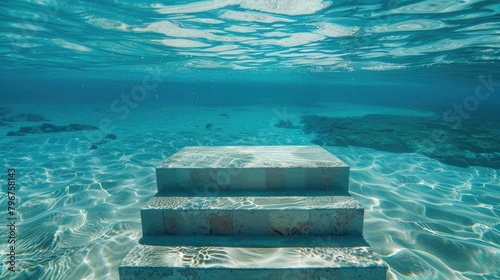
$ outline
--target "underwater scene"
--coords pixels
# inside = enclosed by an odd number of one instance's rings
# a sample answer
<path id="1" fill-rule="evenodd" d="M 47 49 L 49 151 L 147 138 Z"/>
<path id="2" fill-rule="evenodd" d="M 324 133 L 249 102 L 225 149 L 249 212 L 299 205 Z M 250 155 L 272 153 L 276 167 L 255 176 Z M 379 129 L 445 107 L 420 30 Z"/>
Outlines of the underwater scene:
<path id="1" fill-rule="evenodd" d="M 388 265 L 387 279 L 500 279 L 500 5 L 499 1 L 405 0 L 376 1 L 354 0 L 201 0 L 141 1 L 87 0 L 21 0 L 0 2 L 0 136 L 1 190 L 0 195 L 1 279 L 119 279 L 118 266 L 142 236 L 140 209 L 157 191 L 155 168 L 185 146 L 237 146 L 302 145 L 322 147 L 350 166 L 349 193 L 365 208 L 363 238 Z M 245 262 L 244 256 L 239 256 L 233 262 Z M 217 256 L 203 256 L 217 262 Z"/>

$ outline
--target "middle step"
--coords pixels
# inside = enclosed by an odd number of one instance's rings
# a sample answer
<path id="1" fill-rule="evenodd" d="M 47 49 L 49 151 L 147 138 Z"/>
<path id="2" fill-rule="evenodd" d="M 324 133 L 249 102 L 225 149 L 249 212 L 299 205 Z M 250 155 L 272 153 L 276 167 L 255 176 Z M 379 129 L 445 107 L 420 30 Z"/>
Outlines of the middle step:
<path id="1" fill-rule="evenodd" d="M 234 236 L 240 235 L 261 236 L 295 236 L 299 235 L 322 236 L 348 235 L 361 236 L 363 229 L 364 208 L 352 197 L 346 194 L 333 196 L 243 196 L 209 197 L 182 197 L 154 196 L 141 210 L 143 236 L 166 235 L 211 235 Z"/>

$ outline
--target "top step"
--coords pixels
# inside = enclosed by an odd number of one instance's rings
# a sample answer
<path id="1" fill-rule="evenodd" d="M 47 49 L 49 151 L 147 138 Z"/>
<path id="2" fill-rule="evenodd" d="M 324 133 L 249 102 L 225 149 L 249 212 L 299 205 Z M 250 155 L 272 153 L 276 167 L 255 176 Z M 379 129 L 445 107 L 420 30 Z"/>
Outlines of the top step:
<path id="1" fill-rule="evenodd" d="M 156 168 L 158 192 L 167 195 L 171 193 L 189 195 L 216 196 L 220 193 L 229 192 L 250 192 L 282 191 L 286 192 L 301 191 L 325 191 L 348 192 L 349 174 L 349 166 L 321 147 L 315 146 L 197 146 L 183 148 Z"/>

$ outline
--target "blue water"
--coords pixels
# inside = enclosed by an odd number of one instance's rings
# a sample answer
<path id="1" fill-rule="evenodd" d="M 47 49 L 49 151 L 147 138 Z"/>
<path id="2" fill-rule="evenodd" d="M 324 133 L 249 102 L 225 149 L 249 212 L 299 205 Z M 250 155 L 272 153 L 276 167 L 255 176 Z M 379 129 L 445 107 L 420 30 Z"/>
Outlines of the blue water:
<path id="1" fill-rule="evenodd" d="M 119 263 L 141 236 L 139 209 L 156 191 L 154 167 L 186 145 L 321 145 L 351 166 L 350 192 L 366 207 L 364 237 L 390 266 L 390 277 L 401 279 L 500 279 L 500 141 L 500 32 L 500 4 L 496 1 L 357 1 L 256 1 L 244 0 L 143 2 L 139 1 L 80 1 L 22 0 L 0 2 L 0 135 L 20 132 L 24 135 L 0 137 L 1 182 L 0 215 L 8 218 L 7 169 L 16 168 L 17 237 L 15 273 L 10 272 L 6 254 L 10 253 L 7 227 L 0 228 L 2 265 L 0 279 L 117 279 Z M 331 144 L 327 134 L 307 131 L 303 116 L 310 115 L 354 121 L 371 114 L 384 114 L 389 121 L 368 127 L 362 138 L 409 135 L 411 151 L 395 152 L 376 141 L 367 146 L 351 139 L 348 145 Z M 40 127 L 45 123 L 64 128 L 73 123 L 95 126 L 97 130 L 62 131 L 47 133 L 24 133 L 21 127 Z M 423 127 L 402 122 L 409 118 L 426 118 Z M 275 127 L 280 120 L 289 120 L 299 128 Z M 435 132 L 453 135 L 454 139 L 438 137 Z"/>

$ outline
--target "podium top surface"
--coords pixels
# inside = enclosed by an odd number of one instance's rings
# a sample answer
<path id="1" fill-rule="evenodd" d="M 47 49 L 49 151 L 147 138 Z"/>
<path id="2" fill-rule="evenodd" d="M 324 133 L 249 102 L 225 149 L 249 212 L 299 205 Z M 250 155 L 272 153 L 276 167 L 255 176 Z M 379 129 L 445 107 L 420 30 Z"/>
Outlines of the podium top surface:
<path id="1" fill-rule="evenodd" d="M 307 168 L 330 167 L 343 167 L 347 168 L 349 166 L 326 150 L 318 146 L 189 146 L 183 148 L 169 158 L 156 168 L 162 169 L 165 168 Z"/>

